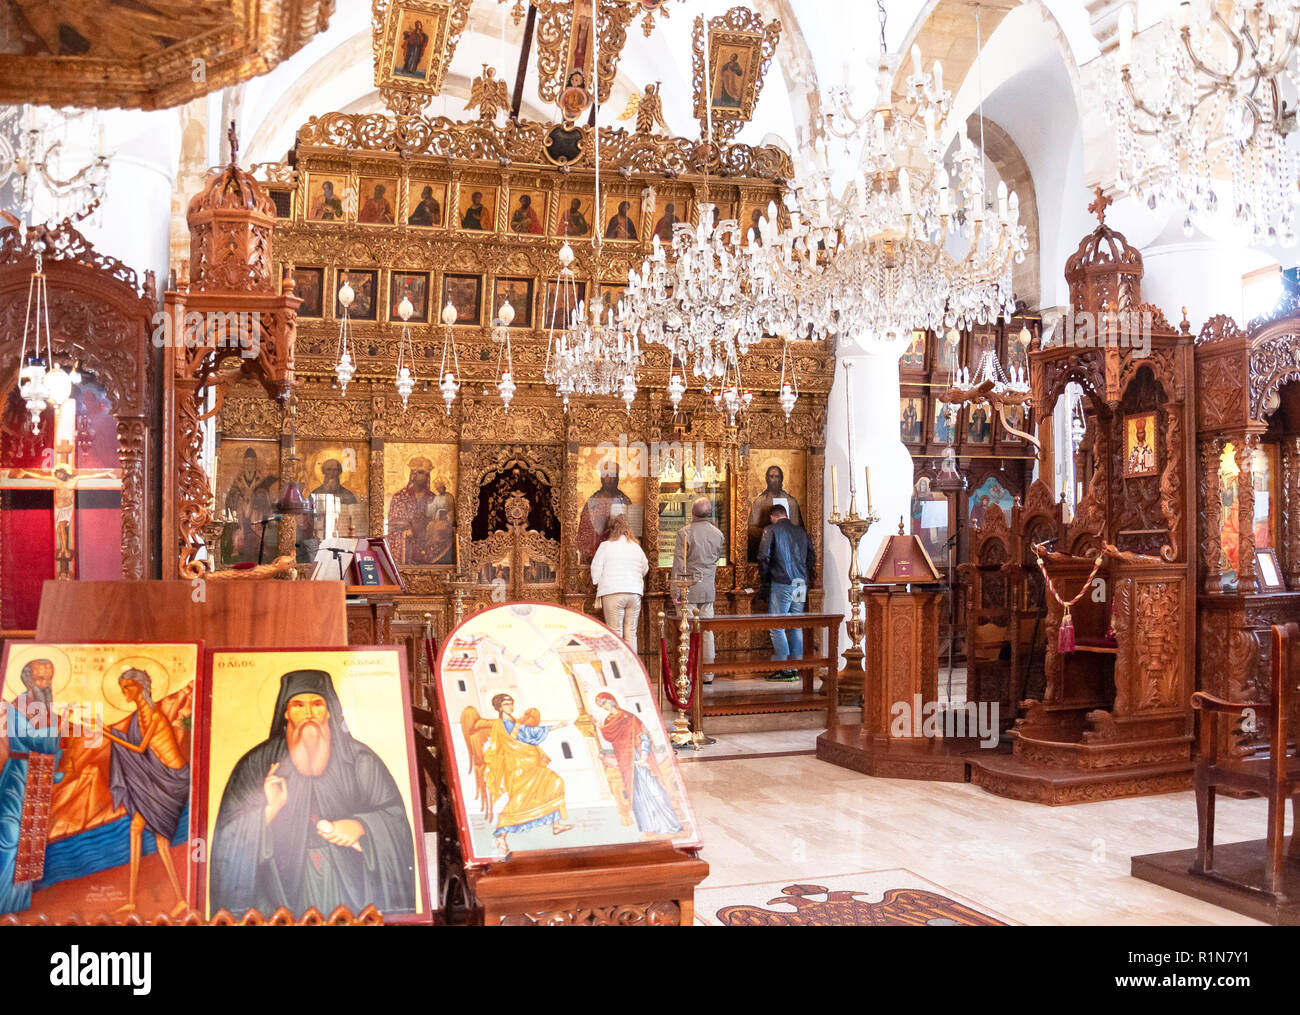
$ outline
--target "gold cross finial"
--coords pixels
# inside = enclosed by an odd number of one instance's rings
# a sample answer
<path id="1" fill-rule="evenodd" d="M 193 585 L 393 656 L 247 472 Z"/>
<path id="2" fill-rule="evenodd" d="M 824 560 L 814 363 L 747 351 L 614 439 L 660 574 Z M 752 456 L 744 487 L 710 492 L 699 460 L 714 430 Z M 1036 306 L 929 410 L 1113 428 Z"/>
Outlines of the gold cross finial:
<path id="1" fill-rule="evenodd" d="M 1095 200 L 1089 205 L 1087 210 L 1095 214 L 1099 220 L 1099 224 L 1104 225 L 1106 209 L 1113 203 L 1113 199 L 1105 195 L 1102 188 L 1099 185 L 1095 190 Z"/>

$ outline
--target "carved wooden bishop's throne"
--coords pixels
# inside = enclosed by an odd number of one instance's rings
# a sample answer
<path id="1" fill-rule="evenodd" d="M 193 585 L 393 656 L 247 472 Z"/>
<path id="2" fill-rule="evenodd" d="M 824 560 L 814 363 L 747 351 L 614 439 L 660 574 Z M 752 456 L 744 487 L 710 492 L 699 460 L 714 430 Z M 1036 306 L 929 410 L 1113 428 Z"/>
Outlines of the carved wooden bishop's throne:
<path id="1" fill-rule="evenodd" d="M 1034 419 L 1047 419 L 1071 382 L 1083 387 L 1085 433 L 1075 461 L 1085 491 L 1070 521 L 1060 525 L 1042 554 L 1046 572 L 1060 597 L 1047 594 L 1045 688 L 1041 697 L 1023 702 L 1024 715 L 1015 724 L 1013 756 L 980 756 L 971 780 L 1000 795 L 1055 804 L 1175 791 L 1191 785 L 1196 573 L 1195 425 L 1189 398 L 1193 390 L 1193 337 L 1186 322 L 1175 330 L 1157 306 L 1139 304 L 1142 256 L 1104 222 L 1106 199 L 1099 194 L 1093 209 L 1100 220 L 1066 264 L 1072 312 L 1060 339 L 1030 354 Z M 1060 637 L 1068 601 L 1087 584 L 1087 590 L 1072 609 L 1073 640 Z"/>

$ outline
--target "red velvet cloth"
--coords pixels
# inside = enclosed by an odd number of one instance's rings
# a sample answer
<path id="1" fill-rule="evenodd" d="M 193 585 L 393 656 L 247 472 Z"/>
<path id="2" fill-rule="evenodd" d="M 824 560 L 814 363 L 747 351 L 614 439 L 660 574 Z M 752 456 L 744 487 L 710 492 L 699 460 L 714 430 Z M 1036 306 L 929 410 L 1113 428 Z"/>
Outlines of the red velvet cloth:
<path id="1" fill-rule="evenodd" d="M 122 575 L 121 533 L 122 517 L 119 492 L 114 490 L 87 490 L 78 492 L 75 519 L 76 578 L 80 580 L 120 580 Z"/>
<path id="2" fill-rule="evenodd" d="M 55 578 L 55 548 L 53 492 L 46 490 L 8 490 L 0 500 L 0 624 L 6 629 L 35 629 L 43 582 Z"/>

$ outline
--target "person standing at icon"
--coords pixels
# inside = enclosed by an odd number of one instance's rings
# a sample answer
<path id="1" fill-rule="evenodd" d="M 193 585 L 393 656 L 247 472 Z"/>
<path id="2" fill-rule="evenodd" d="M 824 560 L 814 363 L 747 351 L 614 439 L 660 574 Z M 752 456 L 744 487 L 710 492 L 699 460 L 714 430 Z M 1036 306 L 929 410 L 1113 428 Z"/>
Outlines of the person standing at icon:
<path id="1" fill-rule="evenodd" d="M 607 626 L 619 633 L 635 654 L 638 650 L 637 630 L 645 579 L 649 566 L 647 557 L 629 529 L 627 515 L 620 509 L 611 518 L 603 539 L 596 550 L 591 563 L 591 577 L 596 589 L 597 602 L 603 609 Z M 622 505 L 613 505 L 618 510 Z"/>
<path id="2" fill-rule="evenodd" d="M 708 497 L 700 497 L 691 505 L 692 521 L 678 530 L 675 540 L 671 576 L 673 580 L 691 577 L 696 580 L 686 593 L 687 604 L 696 606 L 698 617 L 705 619 L 713 617 L 716 597 L 716 569 L 725 545 L 725 535 L 712 521 L 713 505 Z M 701 660 L 707 666 L 715 661 L 715 647 L 713 631 L 703 631 L 701 639 Z M 677 589 L 673 588 L 672 597 L 678 617 L 683 609 Z M 712 674 L 706 671 L 703 682 L 711 684 L 714 680 Z"/>

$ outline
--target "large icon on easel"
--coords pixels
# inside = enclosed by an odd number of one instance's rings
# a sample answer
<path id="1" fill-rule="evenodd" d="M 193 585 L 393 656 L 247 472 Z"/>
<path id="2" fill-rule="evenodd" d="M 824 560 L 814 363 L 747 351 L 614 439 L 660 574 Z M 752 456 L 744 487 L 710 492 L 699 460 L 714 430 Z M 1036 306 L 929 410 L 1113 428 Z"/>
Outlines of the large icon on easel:
<path id="1" fill-rule="evenodd" d="M 515 603 L 474 613 L 447 637 L 439 660 L 438 687 L 448 749 L 452 752 L 453 792 L 467 862 L 495 861 L 520 852 L 666 840 L 680 846 L 699 845 L 698 829 L 646 673 L 636 655 L 605 626 L 585 615 L 554 605 Z"/>

